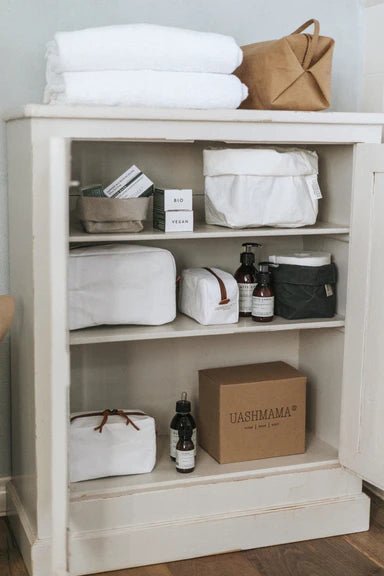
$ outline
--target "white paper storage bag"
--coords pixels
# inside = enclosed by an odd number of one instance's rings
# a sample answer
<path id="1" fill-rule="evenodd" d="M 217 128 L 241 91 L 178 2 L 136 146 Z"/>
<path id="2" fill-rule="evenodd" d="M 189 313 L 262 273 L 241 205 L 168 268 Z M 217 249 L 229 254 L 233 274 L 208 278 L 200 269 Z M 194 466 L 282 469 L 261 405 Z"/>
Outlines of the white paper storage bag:
<path id="1" fill-rule="evenodd" d="M 69 328 L 74 329 L 105 324 L 120 324 L 159 325 L 173 321 L 176 315 L 176 268 L 174 259 L 171 253 L 165 249 L 134 245 L 113 245 L 77 248 L 70 251 L 68 275 L 69 305 Z"/>
<path id="2" fill-rule="evenodd" d="M 201 324 L 205 325 L 218 324 L 228 324 L 238 322 L 239 316 L 239 295 L 237 282 L 232 275 L 217 268 L 195 268 L 183 270 L 180 278 L 179 308 L 181 312 L 191 317 Z"/>
<path id="3" fill-rule="evenodd" d="M 121 410 L 126 416 L 109 414 L 106 420 L 104 413 L 109 411 L 90 413 L 80 413 L 71 415 L 69 465 L 71 482 L 111 476 L 147 473 L 152 471 L 156 462 L 156 443 L 155 420 L 142 412 L 133 410 Z"/>
<path id="4" fill-rule="evenodd" d="M 318 166 L 318 158 L 315 152 L 303 150 L 245 149 L 204 150 L 205 202 L 206 220 L 208 224 L 220 225 L 234 228 L 267 226 L 286 227 L 297 227 L 315 224 L 318 212 L 318 200 L 322 196 L 317 182 Z"/>

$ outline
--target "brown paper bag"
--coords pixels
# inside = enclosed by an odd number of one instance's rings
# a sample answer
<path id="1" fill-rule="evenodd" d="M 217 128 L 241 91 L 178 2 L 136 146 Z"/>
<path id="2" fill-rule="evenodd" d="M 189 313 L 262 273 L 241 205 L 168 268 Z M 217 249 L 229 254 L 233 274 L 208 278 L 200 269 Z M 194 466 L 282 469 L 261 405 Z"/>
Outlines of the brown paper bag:
<path id="1" fill-rule="evenodd" d="M 14 314 L 15 304 L 14 299 L 10 296 L 4 295 L 0 297 L 0 343 L 10 327 Z"/>
<path id="2" fill-rule="evenodd" d="M 241 108 L 254 109 L 294 110 L 309 111 L 321 110 L 330 107 L 332 58 L 334 45 L 333 39 L 319 35 L 320 27 L 318 21 L 313 19 L 308 21 L 290 35 L 277 40 L 252 44 L 242 47 L 244 56 L 242 65 L 234 72 L 249 89 L 249 97 L 242 103 Z M 314 34 L 301 34 L 310 24 L 314 24 Z"/>
<path id="3" fill-rule="evenodd" d="M 87 233 L 128 233 L 141 232 L 144 227 L 142 221 L 146 219 L 150 199 L 149 197 L 124 199 L 92 197 L 79 197 L 77 205 L 77 215 Z"/>

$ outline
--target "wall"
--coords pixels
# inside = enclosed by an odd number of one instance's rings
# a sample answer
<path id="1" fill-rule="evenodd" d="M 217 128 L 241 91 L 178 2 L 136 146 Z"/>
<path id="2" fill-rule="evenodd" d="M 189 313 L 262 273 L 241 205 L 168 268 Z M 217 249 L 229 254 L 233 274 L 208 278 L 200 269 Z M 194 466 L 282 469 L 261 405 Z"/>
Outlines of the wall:
<path id="1" fill-rule="evenodd" d="M 316 17 L 321 21 L 323 33 L 337 39 L 334 64 L 334 89 L 333 108 L 339 110 L 357 110 L 360 92 L 361 44 L 361 11 L 360 0 L 264 0 L 178 0 L 61 0 L 2 0 L 0 26 L 0 113 L 21 104 L 41 101 L 44 83 L 44 54 L 46 42 L 51 39 L 56 30 L 67 30 L 85 27 L 134 22 L 146 22 L 185 27 L 233 35 L 240 44 L 277 37 L 288 34 L 309 18 Z M 0 345 L 0 476 L 10 472 L 9 441 L 8 343 Z M 0 127 L 0 143 L 2 151 L 0 155 L 0 294 L 8 290 L 8 263 L 6 183 L 6 163 L 4 149 L 4 126 Z"/>
<path id="2" fill-rule="evenodd" d="M 365 12 L 364 32 L 365 44 L 364 51 L 363 86 L 362 109 L 365 111 L 373 111 L 380 112 L 384 111 L 384 38 L 383 34 L 384 12 L 384 0 L 367 0 L 367 6 Z"/>

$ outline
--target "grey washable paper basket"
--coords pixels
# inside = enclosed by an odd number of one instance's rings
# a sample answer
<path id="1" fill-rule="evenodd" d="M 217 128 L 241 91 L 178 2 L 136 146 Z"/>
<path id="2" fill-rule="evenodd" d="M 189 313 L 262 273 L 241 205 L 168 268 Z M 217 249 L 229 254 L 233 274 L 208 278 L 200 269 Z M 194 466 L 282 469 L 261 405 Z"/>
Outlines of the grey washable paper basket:
<path id="1" fill-rule="evenodd" d="M 146 219 L 150 198 L 113 199 L 96 197 L 79 197 L 76 209 L 76 213 L 86 232 L 91 233 L 100 233 L 139 232 L 143 230 L 143 220 Z"/>

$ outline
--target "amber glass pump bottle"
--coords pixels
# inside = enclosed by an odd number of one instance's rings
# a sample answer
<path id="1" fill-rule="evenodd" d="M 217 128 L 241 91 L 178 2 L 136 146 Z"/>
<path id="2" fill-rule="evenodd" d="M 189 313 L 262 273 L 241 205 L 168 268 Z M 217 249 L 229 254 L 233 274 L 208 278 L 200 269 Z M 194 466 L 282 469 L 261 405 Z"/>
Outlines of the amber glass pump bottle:
<path id="1" fill-rule="evenodd" d="M 252 251 L 254 247 L 259 247 L 262 245 L 255 243 L 242 243 L 244 250 L 240 255 L 241 266 L 236 271 L 234 276 L 238 284 L 239 292 L 239 316 L 244 317 L 251 316 L 252 310 L 252 297 L 256 284 L 256 277 L 257 271 L 255 265 L 255 255 Z"/>

